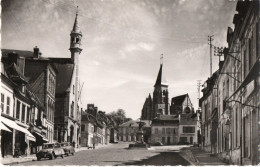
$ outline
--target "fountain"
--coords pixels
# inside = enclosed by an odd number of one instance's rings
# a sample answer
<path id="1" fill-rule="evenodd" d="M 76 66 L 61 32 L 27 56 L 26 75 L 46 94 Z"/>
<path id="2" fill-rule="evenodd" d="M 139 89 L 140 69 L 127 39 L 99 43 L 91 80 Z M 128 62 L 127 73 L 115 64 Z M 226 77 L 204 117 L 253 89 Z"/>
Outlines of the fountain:
<path id="1" fill-rule="evenodd" d="M 144 133 L 143 131 L 143 127 L 145 124 L 145 122 L 142 122 L 140 118 L 140 121 L 135 123 L 139 124 L 139 126 L 138 130 L 136 134 L 138 135 L 136 135 L 137 137 L 137 141 L 133 144 L 129 144 L 129 148 L 131 149 L 138 148 L 142 148 L 147 149 L 148 145 L 144 142 L 144 136 L 143 138 Z"/>

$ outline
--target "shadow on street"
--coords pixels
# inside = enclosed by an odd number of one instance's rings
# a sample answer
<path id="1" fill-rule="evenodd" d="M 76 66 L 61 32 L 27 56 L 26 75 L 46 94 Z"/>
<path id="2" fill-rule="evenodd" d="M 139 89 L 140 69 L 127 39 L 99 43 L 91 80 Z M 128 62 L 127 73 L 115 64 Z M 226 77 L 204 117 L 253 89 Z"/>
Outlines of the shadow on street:
<path id="1" fill-rule="evenodd" d="M 119 165 L 119 166 L 128 165 L 154 165 L 158 166 L 167 165 L 183 165 L 185 166 L 192 165 L 182 157 L 176 152 L 160 152 L 159 154 L 148 158 L 149 159 L 144 159 L 140 161 L 136 161 L 124 163 Z"/>

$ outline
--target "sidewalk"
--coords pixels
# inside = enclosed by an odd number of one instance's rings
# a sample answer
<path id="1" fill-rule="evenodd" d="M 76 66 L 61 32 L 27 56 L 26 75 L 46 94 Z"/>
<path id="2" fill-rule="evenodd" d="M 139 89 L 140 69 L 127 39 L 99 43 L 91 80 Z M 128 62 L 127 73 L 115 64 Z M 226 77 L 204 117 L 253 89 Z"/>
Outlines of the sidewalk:
<path id="1" fill-rule="evenodd" d="M 22 156 L 18 158 L 14 158 L 11 156 L 10 156 L 3 158 L 1 156 L 0 160 L 0 163 L 4 165 L 18 164 L 19 163 L 31 161 L 35 161 L 37 160 L 36 155 L 37 154 L 32 154 L 34 155 Z"/>
<path id="2" fill-rule="evenodd" d="M 25 162 L 33 161 L 37 161 L 36 154 L 32 154 L 34 155 L 22 156 L 18 158 L 14 158 L 11 156 L 10 156 L 3 158 L 1 156 L 0 160 L 0 164 L 7 165 L 17 164 Z M 75 148 L 75 152 L 78 152 L 86 150 L 91 150 L 93 149 L 88 149 L 88 147 L 81 147 L 79 148 Z M 105 147 L 111 146 L 112 144 L 108 143 L 110 144 L 105 144 L 103 145 L 99 144 L 99 145 L 95 147 L 95 149 L 99 149 Z"/>
<path id="3" fill-rule="evenodd" d="M 193 165 L 199 166 L 206 165 L 228 165 L 219 159 L 218 157 L 214 156 L 213 156 L 209 153 L 203 150 L 202 150 L 198 147 L 188 147 L 190 148 L 185 148 L 181 151 L 183 152 L 182 154 L 186 160 L 187 160 Z"/>

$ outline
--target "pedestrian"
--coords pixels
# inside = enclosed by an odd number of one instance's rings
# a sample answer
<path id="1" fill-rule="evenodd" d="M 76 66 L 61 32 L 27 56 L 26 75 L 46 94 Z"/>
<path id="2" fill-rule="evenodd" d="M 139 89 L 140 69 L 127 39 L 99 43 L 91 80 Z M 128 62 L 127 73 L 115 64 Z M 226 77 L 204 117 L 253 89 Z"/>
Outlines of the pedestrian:
<path id="1" fill-rule="evenodd" d="M 72 142 L 74 149 L 75 147 L 75 142 L 74 141 Z"/>
<path id="2" fill-rule="evenodd" d="M 93 143 L 93 149 L 95 149 L 95 143 Z"/>

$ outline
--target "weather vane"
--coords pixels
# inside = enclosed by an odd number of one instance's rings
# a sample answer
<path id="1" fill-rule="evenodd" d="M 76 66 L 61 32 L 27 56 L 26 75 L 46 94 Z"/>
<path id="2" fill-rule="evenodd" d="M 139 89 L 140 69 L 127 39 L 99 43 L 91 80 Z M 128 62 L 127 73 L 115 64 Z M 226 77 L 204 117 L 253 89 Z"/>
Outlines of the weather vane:
<path id="1" fill-rule="evenodd" d="M 161 54 L 160 61 L 161 66 L 163 63 L 163 54 Z"/>

